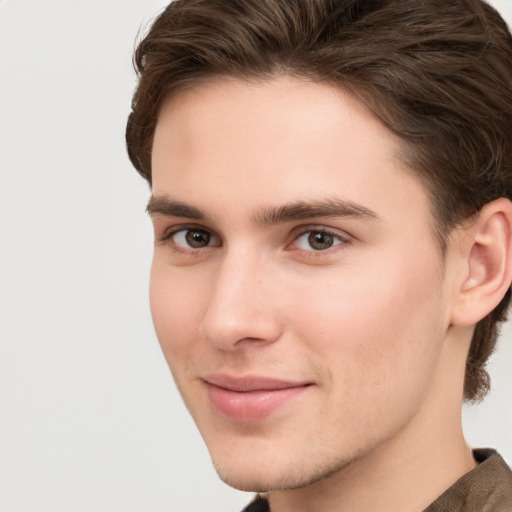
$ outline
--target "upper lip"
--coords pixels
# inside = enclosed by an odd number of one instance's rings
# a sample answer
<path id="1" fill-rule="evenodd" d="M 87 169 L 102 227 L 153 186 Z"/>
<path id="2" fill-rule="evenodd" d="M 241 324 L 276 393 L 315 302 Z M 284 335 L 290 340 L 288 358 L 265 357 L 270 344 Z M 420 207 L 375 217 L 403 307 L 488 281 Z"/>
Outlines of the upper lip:
<path id="1" fill-rule="evenodd" d="M 262 391 L 279 390 L 310 385 L 312 382 L 302 381 L 288 381 L 271 377 L 257 376 L 250 375 L 237 377 L 224 374 L 211 374 L 202 378 L 206 383 L 232 391 L 239 392 Z"/>

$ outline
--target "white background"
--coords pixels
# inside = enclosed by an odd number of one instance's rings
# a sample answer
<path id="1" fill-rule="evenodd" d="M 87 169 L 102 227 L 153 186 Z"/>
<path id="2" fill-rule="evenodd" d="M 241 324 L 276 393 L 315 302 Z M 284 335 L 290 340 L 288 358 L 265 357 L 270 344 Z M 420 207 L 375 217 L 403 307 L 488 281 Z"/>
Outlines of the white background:
<path id="1" fill-rule="evenodd" d="M 251 497 L 231 489 L 218 480 L 202 442 L 177 395 L 152 329 L 147 297 L 152 241 L 150 224 L 144 210 L 150 190 L 128 163 L 124 147 L 124 129 L 134 82 L 131 60 L 135 37 L 143 20 L 146 24 L 163 6 L 163 0 L 4 0 L 0 2 L 0 227 L 1 231 L 0 454 L 0 512 L 237 512 Z M 512 330 L 508 329 L 492 362 L 493 392 L 481 406 L 465 410 L 466 431 L 471 444 L 496 446 L 512 464 Z M 512 0 L 493 1 L 512 23 Z"/>

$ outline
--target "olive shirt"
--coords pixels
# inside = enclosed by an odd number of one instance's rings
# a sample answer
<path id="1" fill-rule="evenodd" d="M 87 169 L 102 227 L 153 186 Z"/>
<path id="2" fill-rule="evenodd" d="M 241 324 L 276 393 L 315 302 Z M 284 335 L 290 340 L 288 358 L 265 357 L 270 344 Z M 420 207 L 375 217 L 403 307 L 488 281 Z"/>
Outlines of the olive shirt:
<path id="1" fill-rule="evenodd" d="M 476 449 L 473 453 L 478 465 L 468 473 L 463 476 L 452 486 L 422 512 L 512 512 L 512 472 L 500 455 L 496 451 L 489 449 Z M 270 512 L 267 500 L 261 495 L 256 497 L 254 501 L 245 508 L 243 512 Z"/>

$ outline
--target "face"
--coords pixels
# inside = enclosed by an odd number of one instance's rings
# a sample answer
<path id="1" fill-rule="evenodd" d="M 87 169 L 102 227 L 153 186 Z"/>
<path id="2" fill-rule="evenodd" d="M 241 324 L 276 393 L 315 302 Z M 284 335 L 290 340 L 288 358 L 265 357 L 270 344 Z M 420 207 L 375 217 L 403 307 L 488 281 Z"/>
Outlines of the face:
<path id="1" fill-rule="evenodd" d="M 420 182 L 399 163 L 399 142 L 353 97 L 329 86 L 282 77 L 266 82 L 219 81 L 180 93 L 164 106 L 157 125 L 153 149 L 153 196 L 150 205 L 156 240 L 151 278 L 151 307 L 157 335 L 179 390 L 207 445 L 220 476 L 231 485 L 250 491 L 302 487 L 341 470 L 349 464 L 366 460 L 390 446 L 399 446 L 438 402 L 442 348 L 449 322 L 449 302 L 444 265 L 434 236 L 428 198 Z"/>

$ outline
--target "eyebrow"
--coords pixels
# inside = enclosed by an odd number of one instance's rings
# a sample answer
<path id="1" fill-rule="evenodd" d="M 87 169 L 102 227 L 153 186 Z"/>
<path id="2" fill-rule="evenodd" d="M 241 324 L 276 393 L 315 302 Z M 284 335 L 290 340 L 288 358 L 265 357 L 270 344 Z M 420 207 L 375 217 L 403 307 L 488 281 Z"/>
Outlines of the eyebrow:
<path id="1" fill-rule="evenodd" d="M 265 208 L 255 216 L 256 223 L 265 226 L 271 226 L 277 224 L 296 221 L 301 221 L 323 217 L 347 217 L 365 220 L 378 220 L 379 218 L 376 212 L 364 206 L 349 201 L 333 198 L 319 201 L 300 201 L 276 207 Z"/>
<path id="2" fill-rule="evenodd" d="M 266 227 L 289 222 L 293 222 L 325 217 L 347 217 L 364 220 L 379 220 L 377 213 L 366 207 L 353 202 L 334 198 L 330 198 L 325 200 L 299 201 L 275 207 L 265 207 L 255 214 L 252 219 L 255 224 Z M 211 220 L 213 216 L 198 208 L 180 201 L 176 201 L 166 196 L 151 196 L 146 209 L 150 216 L 159 215 L 186 218 L 196 220 Z"/>
<path id="3" fill-rule="evenodd" d="M 152 195 L 146 208 L 147 213 L 151 216 L 158 215 L 187 218 L 197 220 L 205 220 L 208 216 L 205 212 L 195 207 L 179 201 L 175 201 L 165 196 L 156 196 Z"/>

